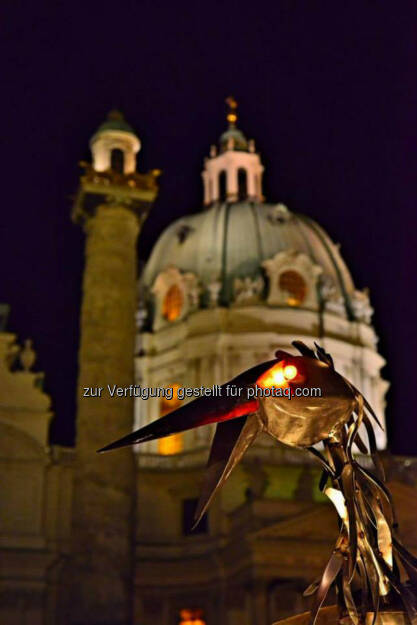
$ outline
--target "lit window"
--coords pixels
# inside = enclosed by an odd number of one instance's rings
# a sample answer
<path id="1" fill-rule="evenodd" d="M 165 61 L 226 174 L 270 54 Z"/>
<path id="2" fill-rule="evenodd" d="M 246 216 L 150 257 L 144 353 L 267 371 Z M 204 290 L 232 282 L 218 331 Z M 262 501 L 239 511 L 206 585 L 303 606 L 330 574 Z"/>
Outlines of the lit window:
<path id="1" fill-rule="evenodd" d="M 282 291 L 286 292 L 286 303 L 290 306 L 299 306 L 304 300 L 306 295 L 307 289 L 305 281 L 301 275 L 297 272 L 292 270 L 288 270 L 281 273 L 279 277 L 279 286 Z"/>
<path id="2" fill-rule="evenodd" d="M 181 290 L 177 285 L 172 285 L 168 290 L 165 296 L 163 301 L 162 314 L 168 321 L 172 322 L 176 320 L 180 317 L 183 305 L 183 294 Z"/>
<path id="3" fill-rule="evenodd" d="M 179 617 L 180 615 L 179 625 L 206 625 L 206 621 L 204 619 L 204 615 L 203 610 L 199 609 L 181 609 Z"/>
<path id="4" fill-rule="evenodd" d="M 172 455 L 181 452 L 183 449 L 183 438 L 181 433 L 178 433 L 158 440 L 158 452 L 162 455 Z M 178 390 L 181 386 L 177 384 L 172 384 L 168 388 L 173 388 L 172 399 L 165 397 L 161 397 L 160 402 L 160 415 L 163 416 L 178 408 L 181 402 L 178 398 Z"/>
<path id="5" fill-rule="evenodd" d="M 178 390 L 180 387 L 180 385 L 175 383 L 167 386 L 166 389 L 172 389 L 172 397 L 170 400 L 171 393 L 167 393 L 168 397 L 164 396 L 160 397 L 160 416 L 163 416 L 176 409 L 180 405 L 181 401 L 178 397 Z"/>
<path id="6" fill-rule="evenodd" d="M 158 452 L 162 455 L 173 455 L 181 452 L 183 448 L 183 439 L 181 433 L 177 433 L 160 439 L 158 441 Z"/>

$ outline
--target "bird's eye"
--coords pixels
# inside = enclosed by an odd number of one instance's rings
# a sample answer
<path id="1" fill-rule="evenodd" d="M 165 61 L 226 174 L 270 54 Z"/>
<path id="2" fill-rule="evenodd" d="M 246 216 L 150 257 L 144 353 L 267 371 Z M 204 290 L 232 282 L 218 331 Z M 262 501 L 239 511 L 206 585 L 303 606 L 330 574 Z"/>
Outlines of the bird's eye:
<path id="1" fill-rule="evenodd" d="M 291 383 L 298 384 L 305 382 L 305 374 L 299 370 L 299 368 L 294 364 L 285 361 L 281 361 L 269 369 L 257 379 L 257 384 L 263 388 L 280 387 L 288 387 Z"/>
<path id="2" fill-rule="evenodd" d="M 289 364 L 284 367 L 283 372 L 284 378 L 289 381 L 295 379 L 298 374 L 298 370 L 296 366 Z"/>

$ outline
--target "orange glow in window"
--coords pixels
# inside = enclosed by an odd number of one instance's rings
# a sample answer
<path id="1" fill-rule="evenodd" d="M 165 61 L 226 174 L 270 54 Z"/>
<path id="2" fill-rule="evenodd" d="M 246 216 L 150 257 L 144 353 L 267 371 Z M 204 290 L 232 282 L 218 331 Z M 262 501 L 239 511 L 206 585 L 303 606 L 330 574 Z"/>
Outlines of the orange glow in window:
<path id="1" fill-rule="evenodd" d="M 184 609 L 180 611 L 180 618 L 179 625 L 206 625 L 206 622 L 203 617 L 203 611 L 199 609 Z"/>
<path id="2" fill-rule="evenodd" d="M 179 453 L 183 450 L 183 438 L 181 433 L 177 433 L 160 439 L 158 441 L 158 452 L 162 455 L 173 455 Z"/>
<path id="3" fill-rule="evenodd" d="M 163 316 L 169 321 L 172 322 L 176 320 L 180 317 L 182 311 L 184 298 L 181 289 L 176 285 L 172 285 L 168 290 L 163 300 L 162 311 Z"/>
<path id="4" fill-rule="evenodd" d="M 171 455 L 179 453 L 183 450 L 183 437 L 182 433 L 178 433 L 158 440 L 158 452 L 162 455 Z M 173 395 L 171 400 L 166 397 L 161 397 L 160 402 L 160 416 L 163 416 L 178 408 L 181 402 L 178 398 L 178 390 L 181 386 L 178 384 L 173 384 L 168 387 L 173 389 Z"/>
<path id="5" fill-rule="evenodd" d="M 167 397 L 160 397 L 160 416 L 163 416 L 174 410 L 178 408 L 181 402 L 178 398 L 178 390 L 181 386 L 178 384 L 171 384 L 164 388 L 173 389 L 172 395 L 172 399 L 168 399 Z"/>
<path id="6" fill-rule="evenodd" d="M 307 287 L 304 278 L 297 272 L 293 270 L 286 270 L 279 275 L 279 288 L 287 294 L 286 301 L 289 306 L 297 306 L 301 305 L 305 298 L 307 293 Z"/>

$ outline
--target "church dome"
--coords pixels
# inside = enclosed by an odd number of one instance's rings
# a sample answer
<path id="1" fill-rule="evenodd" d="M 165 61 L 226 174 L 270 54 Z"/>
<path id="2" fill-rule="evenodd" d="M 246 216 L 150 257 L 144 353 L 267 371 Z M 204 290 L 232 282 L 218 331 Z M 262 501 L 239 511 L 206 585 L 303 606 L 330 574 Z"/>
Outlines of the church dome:
<path id="1" fill-rule="evenodd" d="M 143 274 L 143 284 L 150 288 L 159 274 L 170 266 L 176 266 L 180 271 L 196 273 L 204 292 L 216 279 L 221 283 L 219 301 L 220 305 L 229 305 L 234 301 L 236 280 L 250 279 L 254 281 L 264 277 L 267 262 L 282 253 L 302 255 L 310 259 L 321 271 L 321 282 L 323 289 L 332 289 L 334 299 L 342 300 L 348 317 L 352 317 L 351 299 L 354 293 L 354 287 L 350 273 L 340 254 L 338 247 L 318 224 L 306 216 L 291 212 L 282 204 L 255 203 L 247 201 L 231 203 L 215 203 L 203 212 L 178 219 L 164 231 L 154 247 Z"/>
<path id="2" fill-rule="evenodd" d="M 245 136 L 242 131 L 234 127 L 230 127 L 221 135 L 219 141 L 221 150 L 225 151 L 232 140 L 233 146 L 235 150 L 242 150 L 244 151 L 248 149 L 248 142 Z"/>
<path id="3" fill-rule="evenodd" d="M 265 202 L 262 190 L 263 165 L 252 138 L 247 140 L 237 126 L 236 101 L 229 97 L 228 129 L 211 148 L 202 172 L 204 194 L 203 207 L 199 212 L 178 219 L 163 231 L 155 245 L 141 275 L 139 305 L 136 318 L 138 330 L 136 346 L 137 379 L 147 387 L 193 387 L 221 384 L 232 379 L 244 370 L 271 358 L 277 349 L 292 351 L 291 342 L 296 337 L 308 344 L 318 341 L 332 354 L 338 371 L 350 379 L 356 387 L 365 393 L 383 423 L 384 417 L 384 397 L 388 386 L 379 373 L 385 361 L 376 351 L 377 338 L 371 323 L 373 311 L 367 290 L 357 291 L 337 244 L 310 216 L 293 212 L 281 203 Z M 202 451 L 211 434 L 190 433 L 172 438 L 168 449 L 154 440 L 146 444 L 146 456 L 140 456 L 141 466 L 187 466 L 207 460 Z M 138 429 L 164 413 L 165 407 L 155 401 L 135 403 L 135 424 Z M 255 453 L 267 461 L 281 452 L 261 442 Z M 385 434 L 377 433 L 379 448 L 386 446 Z"/>
<path id="4" fill-rule="evenodd" d="M 141 278 L 151 315 L 148 319 L 154 330 L 172 322 L 183 320 L 198 309 L 222 307 L 258 305 L 280 309 L 291 307 L 335 315 L 351 320 L 370 322 L 372 311 L 367 292 L 356 291 L 349 271 L 339 252 L 339 247 L 315 221 L 302 214 L 294 213 L 282 204 L 265 203 L 262 191 L 262 175 L 264 169 L 253 139 L 247 140 L 237 126 L 237 102 L 229 97 L 228 129 L 220 137 L 219 148 L 212 146 L 209 157 L 205 159 L 202 175 L 204 187 L 204 209 L 197 214 L 180 218 L 165 230 L 155 245 Z"/>

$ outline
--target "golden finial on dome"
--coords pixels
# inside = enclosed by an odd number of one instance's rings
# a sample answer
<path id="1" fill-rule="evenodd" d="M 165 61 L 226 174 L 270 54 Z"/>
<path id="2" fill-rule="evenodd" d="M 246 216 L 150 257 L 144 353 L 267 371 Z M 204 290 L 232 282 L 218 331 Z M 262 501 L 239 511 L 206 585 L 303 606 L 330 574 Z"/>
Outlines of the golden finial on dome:
<path id="1" fill-rule="evenodd" d="M 230 126 L 233 127 L 235 126 L 238 118 L 237 113 L 237 106 L 238 106 L 237 102 L 233 96 L 229 96 L 225 101 L 228 106 L 227 121 L 228 121 Z"/>

